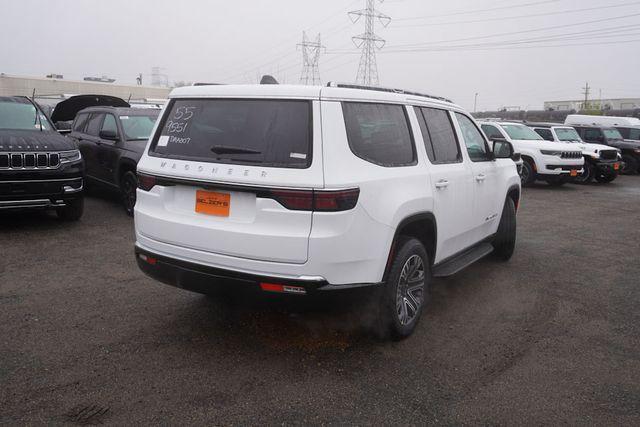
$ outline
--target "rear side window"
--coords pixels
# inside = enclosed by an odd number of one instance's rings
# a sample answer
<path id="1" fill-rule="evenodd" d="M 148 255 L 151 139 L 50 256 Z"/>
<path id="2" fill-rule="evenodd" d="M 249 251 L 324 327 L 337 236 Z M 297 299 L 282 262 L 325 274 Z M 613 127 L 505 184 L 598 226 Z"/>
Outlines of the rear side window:
<path id="1" fill-rule="evenodd" d="M 584 139 L 589 141 L 598 140 L 602 140 L 603 138 L 600 130 L 598 129 L 585 129 L 584 134 Z"/>
<path id="2" fill-rule="evenodd" d="M 546 128 L 536 128 L 535 131 L 537 133 L 545 140 L 550 141 L 554 141 L 554 139 L 551 130 Z"/>
<path id="3" fill-rule="evenodd" d="M 85 133 L 94 136 L 98 136 L 104 114 L 100 114 L 96 113 L 97 114 L 92 114 L 88 122 L 87 127 Z"/>
<path id="4" fill-rule="evenodd" d="M 312 144 L 311 103 L 307 101 L 287 100 L 237 100 L 215 99 L 172 100 L 168 113 L 164 116 L 160 134 L 156 137 L 151 151 L 151 155 L 187 160 L 233 164 L 253 165 L 267 167 L 298 168 L 307 168 L 311 165 Z"/>
<path id="5" fill-rule="evenodd" d="M 79 132 L 83 132 L 89 118 L 89 114 L 79 114 L 76 118 L 74 123 L 73 126 L 73 131 Z"/>
<path id="6" fill-rule="evenodd" d="M 115 117 L 111 114 L 106 114 L 105 117 L 101 130 L 106 131 L 111 131 L 115 133 L 117 136 L 118 132 L 117 125 Z"/>
<path id="7" fill-rule="evenodd" d="M 481 127 L 485 134 L 489 139 L 493 139 L 495 138 L 502 139 L 505 137 L 504 136 L 497 127 L 491 125 L 483 124 L 482 123 Z"/>
<path id="8" fill-rule="evenodd" d="M 386 167 L 395 167 L 415 165 L 417 160 L 412 136 L 404 107 L 399 105 L 347 102 L 343 102 L 343 109 L 349 145 L 355 155 L 371 163 Z"/>
<path id="9" fill-rule="evenodd" d="M 456 163 L 462 162 L 462 156 L 450 116 L 448 111 L 426 107 L 424 108 L 417 108 L 416 112 L 420 121 L 424 139 L 430 161 L 437 164 Z"/>

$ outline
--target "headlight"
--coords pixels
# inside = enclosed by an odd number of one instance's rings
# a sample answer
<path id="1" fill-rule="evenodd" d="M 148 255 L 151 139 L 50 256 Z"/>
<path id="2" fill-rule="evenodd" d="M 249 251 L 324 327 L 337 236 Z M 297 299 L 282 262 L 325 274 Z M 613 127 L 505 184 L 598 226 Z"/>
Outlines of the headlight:
<path id="1" fill-rule="evenodd" d="M 81 159 L 81 154 L 79 150 L 70 150 L 72 151 L 68 151 L 60 152 L 60 162 L 63 163 L 68 163 L 77 161 Z"/>
<path id="2" fill-rule="evenodd" d="M 639 153 L 640 153 L 640 149 L 634 149 L 634 152 Z"/>
<path id="3" fill-rule="evenodd" d="M 545 150 L 540 150 L 540 151 L 543 155 L 556 156 L 561 156 L 562 154 L 562 152 L 561 151 Z"/>

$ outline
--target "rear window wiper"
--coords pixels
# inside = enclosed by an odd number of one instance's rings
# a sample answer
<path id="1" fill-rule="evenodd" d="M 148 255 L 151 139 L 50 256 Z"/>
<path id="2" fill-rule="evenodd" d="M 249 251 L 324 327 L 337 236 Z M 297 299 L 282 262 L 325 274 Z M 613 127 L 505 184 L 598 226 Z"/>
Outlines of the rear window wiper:
<path id="1" fill-rule="evenodd" d="M 213 145 L 210 149 L 213 153 L 218 154 L 261 154 L 263 152 L 247 148 L 227 146 L 221 145 Z"/>

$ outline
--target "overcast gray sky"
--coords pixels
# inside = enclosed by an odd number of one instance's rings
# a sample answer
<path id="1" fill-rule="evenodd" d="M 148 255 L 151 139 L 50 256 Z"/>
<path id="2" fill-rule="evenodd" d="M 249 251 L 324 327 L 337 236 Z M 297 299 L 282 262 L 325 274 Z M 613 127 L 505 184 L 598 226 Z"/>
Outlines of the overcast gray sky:
<path id="1" fill-rule="evenodd" d="M 354 81 L 360 57 L 349 38 L 364 31 L 363 21 L 352 24 L 347 14 L 349 10 L 365 8 L 365 0 L 231 0 L 0 0 L 3 20 L 0 29 L 0 73 L 39 76 L 54 72 L 69 78 L 107 74 L 122 83 L 134 83 L 136 75 L 142 72 L 149 83 L 152 66 L 161 66 L 171 81 L 254 82 L 259 74 L 270 73 L 289 83 L 298 83 L 301 69 L 301 52 L 296 50 L 304 29 L 314 36 L 320 31 L 327 52 L 320 57 L 321 80 Z M 388 44 L 377 56 L 381 85 L 414 89 L 449 97 L 469 109 L 473 109 L 474 95 L 478 91 L 478 110 L 509 106 L 538 109 L 545 100 L 581 98 L 581 88 L 588 80 L 597 99 L 600 89 L 604 97 L 640 97 L 640 0 L 447 0 L 388 0 L 378 5 L 379 10 L 394 19 L 386 29 L 377 24 L 377 32 Z"/>

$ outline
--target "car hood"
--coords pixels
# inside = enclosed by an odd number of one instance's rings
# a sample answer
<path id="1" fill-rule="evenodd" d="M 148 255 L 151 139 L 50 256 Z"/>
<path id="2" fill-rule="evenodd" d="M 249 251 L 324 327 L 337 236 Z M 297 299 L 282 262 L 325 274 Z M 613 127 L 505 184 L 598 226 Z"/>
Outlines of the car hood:
<path id="1" fill-rule="evenodd" d="M 76 149 L 75 145 L 72 140 L 65 137 L 54 131 L 24 130 L 0 130 L 0 151 L 5 152 L 27 152 L 50 151 L 64 151 Z"/>
<path id="2" fill-rule="evenodd" d="M 640 141 L 630 140 L 620 140 L 618 141 L 612 141 L 610 142 L 610 146 L 611 146 L 622 149 L 640 149 Z"/>
<path id="3" fill-rule="evenodd" d="M 615 147 L 611 147 L 606 145 L 598 144 L 583 142 L 575 142 L 577 143 L 572 143 L 572 145 L 579 148 L 584 152 L 593 153 L 598 152 L 604 150 L 615 150 Z"/>
<path id="4" fill-rule="evenodd" d="M 513 140 L 514 146 L 517 152 L 517 146 L 524 146 L 528 148 L 543 150 L 568 151 L 581 151 L 575 144 L 560 142 L 543 141 L 537 140 L 534 141 L 530 140 Z"/>
<path id="5" fill-rule="evenodd" d="M 70 121 L 74 120 L 77 113 L 82 110 L 89 107 L 98 106 L 124 107 L 129 108 L 130 104 L 122 99 L 117 97 L 104 95 L 78 95 L 70 98 L 57 104 L 51 116 L 52 121 L 55 123 L 65 121 Z"/>

